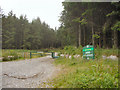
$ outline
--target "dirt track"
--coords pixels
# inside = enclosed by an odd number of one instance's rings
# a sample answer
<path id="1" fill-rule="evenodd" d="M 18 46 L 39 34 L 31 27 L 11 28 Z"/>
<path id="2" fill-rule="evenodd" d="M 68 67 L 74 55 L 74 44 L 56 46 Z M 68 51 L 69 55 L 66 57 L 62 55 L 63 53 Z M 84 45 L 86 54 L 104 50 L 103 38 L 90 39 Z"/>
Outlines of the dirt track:
<path id="1" fill-rule="evenodd" d="M 45 56 L 47 57 L 36 58 L 38 59 L 23 60 L 17 61 L 7 62 L 3 62 L 2 65 L 2 88 L 36 88 L 38 87 L 40 83 L 45 82 L 46 82 L 47 79 L 52 77 L 54 73 L 56 70 L 55 66 L 51 63 L 54 61 L 50 56 Z"/>

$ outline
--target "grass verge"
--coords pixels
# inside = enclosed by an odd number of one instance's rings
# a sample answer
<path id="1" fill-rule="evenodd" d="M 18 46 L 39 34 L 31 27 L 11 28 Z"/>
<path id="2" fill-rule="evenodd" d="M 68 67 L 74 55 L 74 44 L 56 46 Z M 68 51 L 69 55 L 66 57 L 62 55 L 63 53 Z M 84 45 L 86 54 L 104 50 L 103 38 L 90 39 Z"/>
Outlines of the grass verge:
<path id="1" fill-rule="evenodd" d="M 44 52 L 42 55 L 41 53 L 36 53 L 37 52 L 36 50 L 22 50 L 22 49 L 4 49 L 2 50 L 2 57 L 3 57 L 2 61 L 24 60 L 24 59 L 30 59 L 30 52 L 34 52 L 32 53 L 32 58 L 38 58 L 39 57 L 45 56 Z M 34 53 L 35 52 L 35 53 Z"/>
<path id="2" fill-rule="evenodd" d="M 56 88 L 118 88 L 118 61 L 116 60 L 110 60 L 106 59 L 106 60 L 101 59 L 97 60 L 84 60 L 81 58 L 75 59 L 59 58 L 57 59 L 56 59 L 54 63 L 55 65 L 59 65 L 62 66 L 62 72 L 50 82 L 49 81 L 48 85 L 53 87 Z"/>

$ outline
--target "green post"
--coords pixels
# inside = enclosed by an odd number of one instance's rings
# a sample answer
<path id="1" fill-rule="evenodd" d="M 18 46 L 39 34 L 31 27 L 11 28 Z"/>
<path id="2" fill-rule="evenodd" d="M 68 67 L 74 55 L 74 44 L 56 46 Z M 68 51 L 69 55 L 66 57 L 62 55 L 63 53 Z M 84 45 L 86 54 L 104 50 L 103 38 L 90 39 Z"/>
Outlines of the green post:
<path id="1" fill-rule="evenodd" d="M 52 58 L 54 58 L 55 54 L 56 53 L 52 52 Z"/>
<path id="2" fill-rule="evenodd" d="M 52 58 L 59 58 L 59 56 L 55 56 L 55 52 L 52 52 Z"/>

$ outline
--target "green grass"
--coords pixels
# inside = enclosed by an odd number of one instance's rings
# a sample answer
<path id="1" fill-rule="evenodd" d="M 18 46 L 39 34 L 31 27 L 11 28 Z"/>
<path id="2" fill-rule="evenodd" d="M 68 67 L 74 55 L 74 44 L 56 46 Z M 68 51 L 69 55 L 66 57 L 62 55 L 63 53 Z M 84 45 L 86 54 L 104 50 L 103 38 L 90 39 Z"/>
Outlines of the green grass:
<path id="1" fill-rule="evenodd" d="M 118 56 L 118 49 L 105 49 L 95 48 L 94 53 L 95 51 L 95 59 L 93 60 L 85 60 L 80 57 L 76 59 L 74 58 L 70 59 L 61 57 L 57 59 L 56 58 L 54 63 L 56 66 L 61 68 L 61 70 L 58 75 L 48 82 L 43 84 L 43 88 L 46 85 L 50 86 L 49 88 L 83 88 L 118 88 L 118 76 L 119 78 L 118 69 L 118 60 L 112 60 L 108 59 L 104 60 L 102 59 L 102 55 L 108 56 L 113 55 Z M 82 47 L 76 48 L 72 46 L 68 46 L 61 50 L 55 51 L 60 53 L 72 55 L 79 54 L 82 56 Z"/>
<path id="2" fill-rule="evenodd" d="M 78 59 L 80 60 L 75 59 L 71 60 L 73 59 L 58 58 L 60 59 L 56 59 L 54 63 L 55 65 L 59 65 L 63 67 L 62 68 L 61 74 L 60 74 L 55 78 L 52 80 L 52 83 L 48 83 L 53 86 L 55 87 L 53 88 L 117 88 L 118 86 L 118 63 L 117 61 L 109 60 L 101 60 L 103 59 L 97 60 L 84 60 L 80 58 Z"/>
<path id="3" fill-rule="evenodd" d="M 36 52 L 36 50 L 29 50 L 15 49 L 3 49 L 2 52 L 3 61 L 7 61 L 18 60 L 26 59 L 30 59 L 30 52 Z M 37 58 L 45 55 L 41 54 L 38 55 L 37 53 L 37 55 L 33 54 L 35 55 L 32 54 L 32 58 Z M 12 56 L 14 57 L 9 57 Z"/>
<path id="4" fill-rule="evenodd" d="M 95 55 L 98 56 L 102 56 L 103 55 L 108 56 L 113 55 L 118 56 L 118 51 L 120 51 L 119 49 L 95 49 Z"/>

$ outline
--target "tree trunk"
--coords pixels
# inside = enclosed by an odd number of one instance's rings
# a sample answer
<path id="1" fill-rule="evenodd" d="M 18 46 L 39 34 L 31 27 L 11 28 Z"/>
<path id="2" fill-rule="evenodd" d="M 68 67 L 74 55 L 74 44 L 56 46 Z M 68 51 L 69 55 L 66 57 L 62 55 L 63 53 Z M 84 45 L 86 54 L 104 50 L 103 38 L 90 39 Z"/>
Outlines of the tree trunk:
<path id="1" fill-rule="evenodd" d="M 93 22 L 92 23 L 92 44 L 94 47 L 95 43 L 94 37 L 93 34 L 94 36 L 94 31 Z"/>
<path id="2" fill-rule="evenodd" d="M 99 34 L 100 38 L 99 39 L 99 48 L 101 48 L 101 34 Z"/>
<path id="3" fill-rule="evenodd" d="M 79 31 L 78 29 L 79 37 L 78 36 L 79 43 L 79 47 L 81 44 L 81 27 L 79 23 Z"/>
<path id="4" fill-rule="evenodd" d="M 104 32 L 103 35 L 103 47 L 106 48 L 106 32 Z"/>
<path id="5" fill-rule="evenodd" d="M 118 38 L 117 30 L 114 30 L 114 48 L 117 48 L 118 44 L 118 43 L 117 36 Z"/>
<path id="6" fill-rule="evenodd" d="M 79 29 L 78 28 L 80 27 L 76 28 L 77 32 L 76 30 L 76 45 L 78 49 L 79 46 Z M 79 26 L 79 25 L 78 24 L 78 26 Z"/>
<path id="7" fill-rule="evenodd" d="M 85 42 L 86 38 L 85 37 L 85 26 L 84 29 L 84 47 L 86 43 Z"/>

